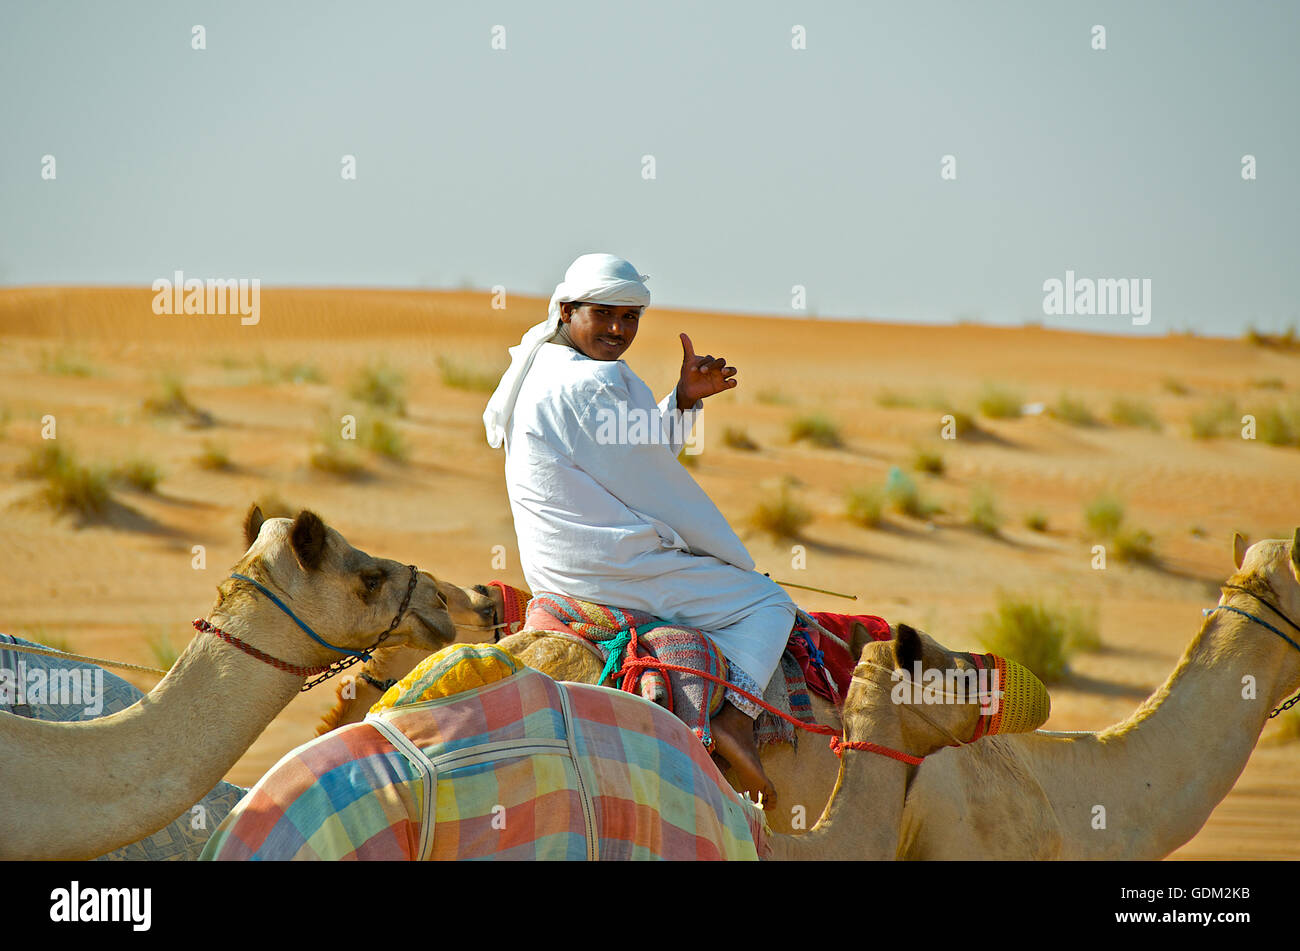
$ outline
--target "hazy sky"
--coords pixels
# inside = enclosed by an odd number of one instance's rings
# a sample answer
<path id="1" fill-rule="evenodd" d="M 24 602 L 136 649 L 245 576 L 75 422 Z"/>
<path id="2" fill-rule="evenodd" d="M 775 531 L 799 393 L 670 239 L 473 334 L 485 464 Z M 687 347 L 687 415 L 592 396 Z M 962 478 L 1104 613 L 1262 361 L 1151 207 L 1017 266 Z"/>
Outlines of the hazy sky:
<path id="1" fill-rule="evenodd" d="M 1300 3 L 1123 3 L 618 3 L 2 2 L 0 28 L 0 284 L 146 283 L 179 269 L 190 277 L 257 277 L 266 285 L 492 287 L 547 296 L 577 253 L 610 250 L 649 274 L 655 304 L 790 315 L 793 284 L 807 287 L 808 314 L 914 321 L 978 320 L 1144 333 L 1184 329 L 1238 335 L 1248 324 L 1275 330 L 1300 320 L 1295 284 L 1300 268 Z M 1151 323 L 1139 328 L 1127 316 L 1044 317 L 1044 280 L 1077 277 L 1150 279 Z M 1242 156 L 1255 155 L 1257 180 L 1242 180 Z M 357 180 L 343 180 L 341 158 L 355 155 Z M 42 156 L 55 156 L 57 179 L 42 179 Z M 205 27 L 206 50 L 191 49 L 193 25 Z M 941 179 L 943 156 L 955 156 L 956 180 Z M 492 49 L 493 26 L 504 26 L 506 50 Z M 806 49 L 791 48 L 796 24 L 806 29 Z M 1096 24 L 1104 25 L 1106 50 L 1092 49 Z M 643 155 L 654 156 L 654 180 L 643 178 Z"/>

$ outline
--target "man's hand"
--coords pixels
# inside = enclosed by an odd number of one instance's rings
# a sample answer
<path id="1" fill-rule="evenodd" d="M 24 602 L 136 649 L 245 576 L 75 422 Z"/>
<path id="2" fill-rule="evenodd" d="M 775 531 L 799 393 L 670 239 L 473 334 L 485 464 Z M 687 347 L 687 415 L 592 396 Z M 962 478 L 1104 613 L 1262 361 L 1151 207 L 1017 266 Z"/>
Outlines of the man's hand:
<path id="1" fill-rule="evenodd" d="M 688 410 L 699 400 L 737 386 L 739 382 L 735 378 L 738 371 L 735 367 L 727 366 L 724 358 L 714 358 L 710 355 L 698 356 L 694 352 L 692 342 L 686 333 L 680 333 L 684 353 L 681 373 L 677 391 L 678 408 L 683 411 Z"/>

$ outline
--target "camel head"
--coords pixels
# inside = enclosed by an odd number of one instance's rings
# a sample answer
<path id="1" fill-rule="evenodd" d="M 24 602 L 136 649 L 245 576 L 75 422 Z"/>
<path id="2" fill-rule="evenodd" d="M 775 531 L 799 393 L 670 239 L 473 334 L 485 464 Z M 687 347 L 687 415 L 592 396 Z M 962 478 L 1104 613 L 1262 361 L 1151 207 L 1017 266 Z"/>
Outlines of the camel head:
<path id="1" fill-rule="evenodd" d="M 232 572 L 253 578 L 274 593 L 308 626 L 329 643 L 355 651 L 370 647 L 398 614 L 410 584 L 411 569 L 402 563 L 369 555 L 349 544 L 337 531 L 327 526 L 315 513 L 304 510 L 295 518 L 264 518 L 259 506 L 253 505 L 245 517 L 244 532 L 248 550 Z M 433 651 L 455 639 L 456 629 L 449 612 L 447 595 L 455 586 L 444 585 L 426 571 L 417 571 L 408 606 L 384 645 L 406 644 Z M 219 586 L 220 599 L 214 613 L 241 619 L 254 610 L 262 623 L 275 623 L 294 636 L 294 657 L 310 657 L 310 663 L 329 663 L 344 656 L 314 642 L 260 592 L 246 581 L 229 578 Z"/>
<path id="2" fill-rule="evenodd" d="M 1231 602 L 1244 610 L 1258 611 L 1260 617 L 1286 634 L 1293 641 L 1300 642 L 1300 632 L 1267 608 L 1259 606 L 1261 601 L 1280 611 L 1291 623 L 1300 624 L 1300 528 L 1296 528 L 1291 540 L 1279 539 L 1262 540 L 1250 546 L 1240 534 L 1233 534 L 1233 556 L 1237 571 L 1229 578 L 1220 603 Z M 1285 670 L 1295 672 L 1284 678 L 1288 691 L 1294 690 L 1300 681 L 1300 651 L 1261 631 L 1261 643 L 1285 646 Z M 1255 597 L 1245 598 L 1235 589 L 1227 586 L 1239 586 Z"/>
<path id="3" fill-rule="evenodd" d="M 906 751 L 921 755 L 946 745 L 963 744 L 989 732 L 1029 732 L 1042 725 L 1050 713 L 1050 701 L 1045 686 L 1023 666 L 993 655 L 979 655 L 948 650 L 928 635 L 905 624 L 897 624 L 893 640 L 853 642 L 862 651 L 843 709 L 846 736 L 867 732 L 867 724 L 854 721 L 881 707 L 879 692 L 887 689 L 891 702 L 887 705 L 899 718 Z M 996 697 L 988 691 L 995 686 L 992 671 L 997 670 Z"/>
<path id="4" fill-rule="evenodd" d="M 1271 594 L 1279 600 L 1273 602 L 1295 620 L 1300 613 L 1300 528 L 1296 528 L 1291 539 L 1262 540 L 1250 546 L 1238 532 L 1233 535 L 1233 559 L 1238 572 L 1229 582 L 1249 587 L 1248 581 L 1262 582 L 1261 596 Z"/>

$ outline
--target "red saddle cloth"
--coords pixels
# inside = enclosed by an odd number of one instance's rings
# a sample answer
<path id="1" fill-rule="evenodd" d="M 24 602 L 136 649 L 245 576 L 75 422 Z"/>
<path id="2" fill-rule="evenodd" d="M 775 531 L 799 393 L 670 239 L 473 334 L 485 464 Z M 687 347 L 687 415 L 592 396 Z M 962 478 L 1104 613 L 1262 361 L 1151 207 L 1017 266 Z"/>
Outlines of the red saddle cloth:
<path id="1" fill-rule="evenodd" d="M 804 673 L 809 689 L 837 705 L 843 703 L 857 659 L 847 649 L 806 623 L 796 623 L 787 650 L 795 657 Z M 854 621 L 862 623 L 874 641 L 891 640 L 892 634 L 888 622 L 878 616 L 837 614 L 825 612 L 811 612 L 810 616 L 819 624 L 846 644 L 852 643 Z"/>

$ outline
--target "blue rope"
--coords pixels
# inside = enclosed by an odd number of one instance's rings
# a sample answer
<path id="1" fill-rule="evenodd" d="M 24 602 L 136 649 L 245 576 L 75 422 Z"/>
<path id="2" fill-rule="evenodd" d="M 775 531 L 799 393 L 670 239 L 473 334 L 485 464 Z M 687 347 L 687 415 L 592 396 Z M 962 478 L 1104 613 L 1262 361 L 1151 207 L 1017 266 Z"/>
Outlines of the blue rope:
<path id="1" fill-rule="evenodd" d="M 250 577 L 233 572 L 230 577 L 246 581 L 252 584 L 286 614 L 305 632 L 314 640 L 323 646 L 338 652 L 368 661 L 371 655 L 367 652 L 359 652 L 333 645 L 321 638 L 273 593 L 260 583 Z"/>
<path id="2" fill-rule="evenodd" d="M 1258 617 L 1233 606 L 1227 605 L 1219 605 L 1212 608 L 1203 609 L 1203 616 L 1207 617 L 1216 610 L 1227 610 L 1249 618 L 1279 636 L 1293 647 L 1300 651 L 1300 644 L 1298 644 L 1282 631 Z"/>

